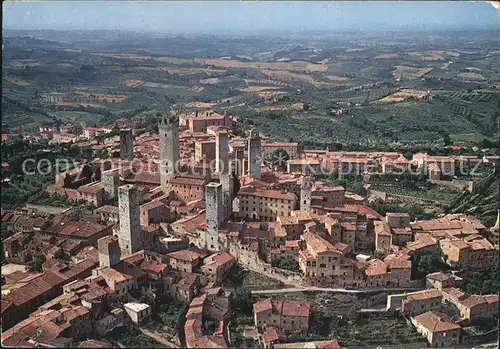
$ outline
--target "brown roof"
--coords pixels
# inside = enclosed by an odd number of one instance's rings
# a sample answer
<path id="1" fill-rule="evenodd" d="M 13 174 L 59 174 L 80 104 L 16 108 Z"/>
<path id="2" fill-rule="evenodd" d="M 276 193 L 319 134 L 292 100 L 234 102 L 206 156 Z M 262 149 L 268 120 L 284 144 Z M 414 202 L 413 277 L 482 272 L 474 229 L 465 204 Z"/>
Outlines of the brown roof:
<path id="1" fill-rule="evenodd" d="M 387 265 L 383 261 L 376 259 L 375 259 L 368 262 L 368 266 L 365 271 L 366 275 L 369 276 L 373 276 L 385 274 L 387 270 Z"/>
<path id="2" fill-rule="evenodd" d="M 119 208 L 116 206 L 109 205 L 105 205 L 101 207 L 96 209 L 94 212 L 99 213 L 101 212 L 105 213 L 118 215 L 119 213 Z"/>
<path id="3" fill-rule="evenodd" d="M 406 300 L 411 301 L 422 300 L 436 298 L 441 298 L 442 296 L 441 292 L 439 290 L 435 289 L 427 289 L 429 290 L 425 290 L 413 293 L 407 295 Z"/>
<path id="4" fill-rule="evenodd" d="M 384 221 L 374 221 L 374 226 L 375 234 L 380 235 L 392 236 L 391 235 L 391 229 L 388 223 Z"/>
<path id="5" fill-rule="evenodd" d="M 338 252 L 332 244 L 318 235 L 311 233 L 306 233 L 301 236 L 301 239 L 305 241 L 306 243 L 316 254 L 321 253 L 333 251 Z"/>
<path id="6" fill-rule="evenodd" d="M 164 207 L 165 207 L 164 203 L 162 201 L 158 200 L 155 200 L 144 204 L 140 206 L 140 210 L 143 211 L 147 211 L 155 209 L 163 206 Z"/>
<path id="7" fill-rule="evenodd" d="M 290 201 L 295 201 L 296 199 L 295 194 L 291 193 L 282 192 L 277 190 L 262 190 L 258 189 L 248 186 L 242 187 L 238 193 L 238 196 L 251 196 L 268 198 L 275 199 Z"/>
<path id="8" fill-rule="evenodd" d="M 178 260 L 189 261 L 191 262 L 196 260 L 202 257 L 201 254 L 198 253 L 194 251 L 188 250 L 182 250 L 174 252 L 168 254 L 167 256 L 174 259 Z"/>
<path id="9" fill-rule="evenodd" d="M 429 331 L 432 332 L 443 332 L 455 330 L 462 328 L 458 324 L 447 321 L 444 314 L 441 314 L 431 311 L 428 312 L 417 316 L 416 315 L 415 320 Z"/>
<path id="10" fill-rule="evenodd" d="M 300 301 L 278 300 L 273 300 L 267 299 L 253 304 L 254 313 L 258 314 L 264 311 L 272 310 L 273 308 L 278 313 L 283 316 L 288 316 L 309 317 L 310 313 L 310 302 Z"/>
<path id="11" fill-rule="evenodd" d="M 78 191 L 79 192 L 91 194 L 96 194 L 101 191 L 104 191 L 104 183 L 101 181 L 97 181 L 99 182 L 95 182 L 91 183 L 81 186 L 77 189 Z"/>
<path id="12" fill-rule="evenodd" d="M 202 186 L 206 184 L 206 179 L 204 176 L 194 175 L 177 175 L 172 179 L 170 180 L 170 184 L 183 185 L 187 185 Z"/>
<path id="13" fill-rule="evenodd" d="M 450 279 L 453 279 L 453 277 L 451 274 L 439 272 L 435 272 L 437 273 L 428 274 L 425 278 L 430 279 L 436 281 L 446 281 Z"/>

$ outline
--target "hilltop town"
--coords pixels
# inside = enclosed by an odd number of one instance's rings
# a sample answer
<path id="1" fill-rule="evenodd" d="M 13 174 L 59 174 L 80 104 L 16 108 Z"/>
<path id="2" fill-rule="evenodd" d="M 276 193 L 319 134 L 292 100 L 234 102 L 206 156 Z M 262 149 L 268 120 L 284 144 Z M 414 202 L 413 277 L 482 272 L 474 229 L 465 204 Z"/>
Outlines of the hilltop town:
<path id="1" fill-rule="evenodd" d="M 246 34 L 207 35 L 105 30 L 8 30 L 3 31 L 1 182 L 1 343 L 3 347 L 94 348 L 214 348 L 419 349 L 427 347 L 461 349 L 498 347 L 499 326 L 500 152 L 500 55 L 497 26 L 466 30 L 399 27 L 396 31 L 361 30 L 356 21 L 355 31 Z M 156 27 L 154 20 L 137 21 L 144 13 L 116 18 L 127 6 L 119 4 L 108 17 L 95 9 L 104 22 Z M 247 11 L 238 11 L 238 16 L 204 13 L 197 26 L 225 24 Z M 157 24 L 172 24 L 168 16 L 180 17 L 185 24 L 193 11 L 159 11 Z M 266 6 L 272 2 L 234 2 L 234 6 Z M 254 10 L 261 24 L 275 23 Z M 30 18 L 59 11 L 31 11 Z M 338 12 L 326 21 L 338 25 Z M 172 9 L 192 2 L 171 2 Z M 88 2 L 97 9 L 107 2 Z M 11 9 L 28 5 L 18 1 Z"/>
<path id="2" fill-rule="evenodd" d="M 137 341 L 167 347 L 249 347 L 282 348 L 297 347 L 338 348 L 349 345 L 418 343 L 438 348 L 473 343 L 479 333 L 493 330 L 498 313 L 498 255 L 500 213 L 494 225 L 488 226 L 469 214 L 449 213 L 418 221 L 407 212 L 377 212 L 365 197 L 332 182 L 332 172 L 348 178 L 353 174 L 363 175 L 367 184 L 370 176 L 404 176 L 417 169 L 427 181 L 445 182 L 457 169 L 484 160 L 496 172 L 498 157 L 482 158 L 471 156 L 414 154 L 410 160 L 398 152 L 356 152 L 300 149 L 295 142 L 276 142 L 254 128 L 238 135 L 233 131 L 237 120 L 227 112 L 189 113 L 166 111 L 155 114 L 159 132 L 145 131 L 126 119 L 102 128 L 85 127 L 78 136 L 71 125 L 40 130 L 40 134 L 52 133 L 52 145 L 69 138 L 78 145 L 102 135 L 110 136 L 92 146 L 94 151 L 104 150 L 118 156 L 97 158 L 60 170 L 40 194 L 46 203 L 2 208 L 3 261 L 2 270 L 2 345 L 7 346 L 47 346 L 110 347 L 116 345 L 136 345 Z M 361 326 L 368 328 L 380 322 L 391 324 L 392 332 L 380 332 L 378 341 L 362 331 Z M 347 333 L 348 326 L 358 328 L 360 335 Z M 62 207 L 51 206 L 52 200 L 63 201 Z"/>

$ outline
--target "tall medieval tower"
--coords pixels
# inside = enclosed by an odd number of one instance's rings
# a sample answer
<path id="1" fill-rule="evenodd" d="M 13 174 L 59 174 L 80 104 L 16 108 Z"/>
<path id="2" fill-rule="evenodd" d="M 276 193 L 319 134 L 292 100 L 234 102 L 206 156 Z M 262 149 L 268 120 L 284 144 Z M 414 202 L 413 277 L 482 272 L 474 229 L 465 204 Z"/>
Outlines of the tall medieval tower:
<path id="1" fill-rule="evenodd" d="M 179 158 L 179 120 L 177 116 L 168 115 L 165 113 L 160 116 L 159 125 L 159 137 L 160 159 L 160 166 L 159 164 L 161 184 L 164 191 L 168 190 L 168 184 L 175 174 L 176 167 L 180 165 L 178 164 Z"/>
<path id="2" fill-rule="evenodd" d="M 229 158 L 229 143 L 228 132 L 225 130 L 219 130 L 216 134 L 216 172 L 219 174 L 220 182 L 222 186 L 223 214 L 224 219 L 228 219 L 232 212 L 233 188 L 233 178 L 230 167 Z"/>
<path id="3" fill-rule="evenodd" d="M 261 166 L 262 162 L 261 145 L 261 140 L 259 134 L 259 132 L 254 130 L 250 130 L 248 141 L 248 174 L 250 178 L 254 178 L 261 179 Z"/>
<path id="4" fill-rule="evenodd" d="M 222 184 L 213 182 L 206 185 L 205 192 L 205 205 L 206 209 L 205 213 L 206 217 L 205 242 L 206 248 L 211 251 L 216 251 L 220 250 L 219 241 L 219 227 L 223 220 L 223 207 Z"/>
<path id="5" fill-rule="evenodd" d="M 308 175 L 302 177 L 302 181 L 300 189 L 300 210 L 309 212 L 310 210 L 312 194 L 312 188 L 313 180 L 312 176 Z"/>
<path id="6" fill-rule="evenodd" d="M 143 249 L 143 239 L 140 222 L 140 204 L 139 191 L 137 186 L 129 184 L 118 187 L 119 220 L 120 230 L 119 228 L 118 240 L 122 256 L 127 256 Z"/>

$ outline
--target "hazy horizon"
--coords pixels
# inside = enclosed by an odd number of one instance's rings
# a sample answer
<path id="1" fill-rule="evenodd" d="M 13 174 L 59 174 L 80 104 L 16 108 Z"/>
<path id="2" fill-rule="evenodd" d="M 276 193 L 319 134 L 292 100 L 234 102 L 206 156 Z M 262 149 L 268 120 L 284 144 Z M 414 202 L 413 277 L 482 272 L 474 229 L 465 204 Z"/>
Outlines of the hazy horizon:
<path id="1" fill-rule="evenodd" d="M 124 30 L 142 32 L 211 33 L 237 33 L 321 31 L 412 29 L 462 29 L 500 28 L 500 11 L 487 2 L 431 2 L 410 1 L 406 2 L 365 1 L 355 2 L 316 2 L 218 1 L 151 2 L 115 1 L 46 1 L 40 2 L 18 1 L 5 1 L 3 8 L 3 29 L 12 30 Z"/>

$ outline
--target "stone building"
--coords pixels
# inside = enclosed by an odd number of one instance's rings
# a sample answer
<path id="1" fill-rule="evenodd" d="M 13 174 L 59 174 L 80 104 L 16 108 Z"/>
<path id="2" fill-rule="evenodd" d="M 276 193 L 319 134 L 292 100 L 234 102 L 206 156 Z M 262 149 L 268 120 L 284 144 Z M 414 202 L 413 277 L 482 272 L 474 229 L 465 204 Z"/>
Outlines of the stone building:
<path id="1" fill-rule="evenodd" d="M 292 211 L 295 210 L 296 202 L 297 198 L 295 194 L 276 190 L 262 190 L 249 186 L 241 188 L 237 195 L 239 203 L 239 210 L 238 215 L 243 218 L 256 220 L 271 221 L 275 221 L 278 216 L 290 216 Z"/>
<path id="2" fill-rule="evenodd" d="M 205 185 L 209 182 L 209 177 L 207 176 L 192 174 L 183 174 L 181 175 L 177 175 L 170 179 L 169 185 L 175 196 L 175 199 L 186 203 L 197 200 L 203 200 L 204 198 Z"/>
<path id="3" fill-rule="evenodd" d="M 302 182 L 300 190 L 300 210 L 309 212 L 311 208 L 311 198 L 312 194 L 311 190 L 313 182 L 312 177 L 310 176 L 305 176 L 302 178 Z"/>
<path id="4" fill-rule="evenodd" d="M 218 183 L 208 183 L 205 191 L 206 219 L 206 230 L 205 245 L 208 250 L 215 251 L 220 251 L 219 240 L 219 226 L 223 223 L 224 219 L 222 188 L 222 184 Z"/>
<path id="5" fill-rule="evenodd" d="M 248 177 L 260 179 L 261 177 L 262 154 L 261 151 L 261 140 L 258 131 L 251 130 L 249 135 L 248 142 Z"/>
<path id="6" fill-rule="evenodd" d="M 180 155 L 179 144 L 179 119 L 175 116 L 168 116 L 164 114 L 160 116 L 159 129 L 159 139 L 160 161 L 160 168 L 161 186 L 165 191 L 169 188 L 168 184 L 175 174 L 176 166 L 177 168 Z"/>
<path id="7" fill-rule="evenodd" d="M 447 320 L 446 315 L 430 311 L 429 312 L 419 315 L 411 320 L 418 332 L 427 338 L 428 345 L 431 347 L 450 347 L 459 344 L 461 327 L 457 324 Z"/>
<path id="8" fill-rule="evenodd" d="M 123 186 L 119 187 L 118 194 L 120 222 L 120 227 L 118 235 L 120 248 L 124 257 L 143 249 L 143 239 L 140 222 L 139 194 L 138 187 L 133 185 L 128 184 Z"/>
<path id="9" fill-rule="evenodd" d="M 106 267 L 110 268 L 120 263 L 121 256 L 121 252 L 119 243 L 117 238 L 113 236 L 107 236 L 102 238 L 97 241 L 99 257 L 99 267 Z"/>
<path id="10" fill-rule="evenodd" d="M 133 138 L 132 129 L 128 128 L 124 129 L 120 129 L 120 159 L 122 160 L 126 160 L 130 161 L 133 160 L 134 155 L 133 152 Z"/>
<path id="11" fill-rule="evenodd" d="M 260 328 L 270 326 L 275 327 L 286 332 L 303 332 L 307 331 L 309 327 L 310 303 L 303 301 L 277 300 L 266 299 L 253 304 L 255 326 Z"/>
<path id="12" fill-rule="evenodd" d="M 114 169 L 110 170 L 104 171 L 101 174 L 102 181 L 104 184 L 104 200 L 113 200 L 117 198 L 118 194 L 118 188 L 120 185 L 120 176 L 119 169 Z"/>

